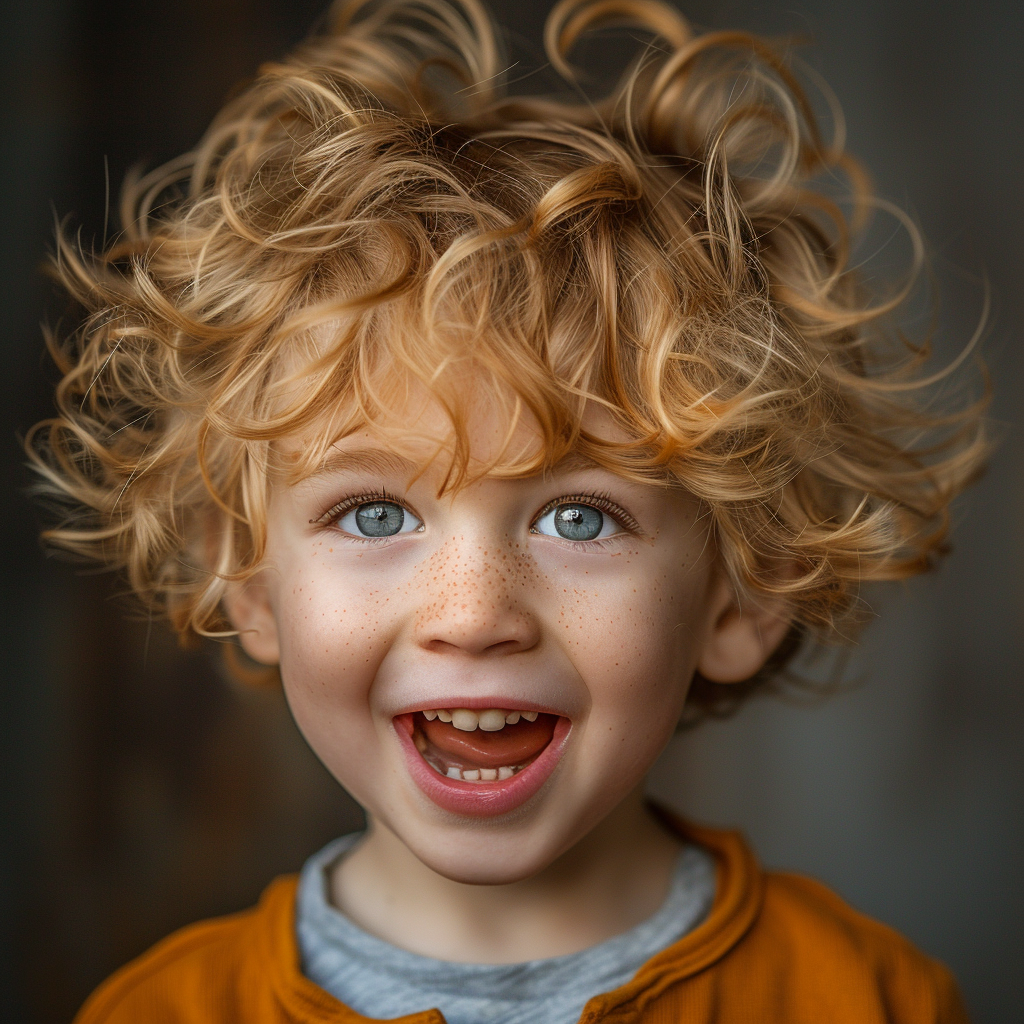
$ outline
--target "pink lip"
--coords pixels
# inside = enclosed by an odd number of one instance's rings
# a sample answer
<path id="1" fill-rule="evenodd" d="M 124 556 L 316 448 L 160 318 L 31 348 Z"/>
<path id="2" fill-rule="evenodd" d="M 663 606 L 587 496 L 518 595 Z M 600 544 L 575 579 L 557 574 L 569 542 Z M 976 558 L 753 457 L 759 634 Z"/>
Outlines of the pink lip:
<path id="1" fill-rule="evenodd" d="M 418 704 L 410 707 L 404 712 L 394 717 L 399 718 L 404 714 L 413 713 L 418 711 L 445 708 L 451 709 L 462 708 L 476 710 L 483 710 L 493 708 L 504 708 L 508 703 L 508 697 L 497 697 L 477 696 L 452 699 L 448 698 L 440 701 L 436 700 L 431 703 Z M 530 702 L 524 702 L 517 699 L 510 707 L 520 711 L 535 711 L 549 714 L 560 715 L 557 710 Z"/>
<path id="2" fill-rule="evenodd" d="M 427 764 L 412 742 L 413 723 L 412 712 L 395 716 L 393 723 L 411 776 L 426 796 L 443 809 L 453 813 L 478 817 L 491 817 L 507 813 L 522 805 L 538 792 L 560 762 L 571 726 L 570 719 L 561 716 L 555 726 L 551 741 L 536 759 L 512 777 L 501 781 L 471 783 L 442 776 Z"/>

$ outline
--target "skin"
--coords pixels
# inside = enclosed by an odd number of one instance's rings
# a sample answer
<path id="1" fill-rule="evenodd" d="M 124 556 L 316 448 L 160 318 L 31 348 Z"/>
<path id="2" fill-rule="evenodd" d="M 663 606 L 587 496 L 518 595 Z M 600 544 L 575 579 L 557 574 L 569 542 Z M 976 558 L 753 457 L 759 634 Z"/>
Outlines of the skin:
<path id="1" fill-rule="evenodd" d="M 294 719 L 318 757 L 367 812 L 368 836 L 332 870 L 332 902 L 363 929 L 407 950 L 445 960 L 500 963 L 569 954 L 627 930 L 654 913 L 666 895 L 678 845 L 643 804 L 643 780 L 672 735 L 695 670 L 722 683 L 750 677 L 780 641 L 789 624 L 779 609 L 739 604 L 719 566 L 698 502 L 678 489 L 630 481 L 594 466 L 570 462 L 545 475 L 514 479 L 487 476 L 452 495 L 437 496 L 440 468 L 423 469 L 424 453 L 412 443 L 390 450 L 358 433 L 343 440 L 326 470 L 293 486 L 275 485 L 269 504 L 266 566 L 255 578 L 230 590 L 225 604 L 247 654 L 279 667 Z M 413 708 L 454 707 L 474 696 L 502 709 L 538 705 L 572 720 L 563 758 L 539 792 L 513 811 L 493 817 L 462 816 L 439 808 L 413 781 L 403 760 L 392 717 Z M 537 532 L 538 515 L 555 498 L 591 495 L 621 510 L 614 535 L 580 544 Z M 344 499 L 382 491 L 424 526 L 374 542 L 346 533 L 329 511 Z M 488 459 L 503 435 L 503 426 L 478 410 L 472 426 L 476 457 Z M 614 435 L 612 427 L 593 413 L 586 427 Z M 418 419 L 440 419 L 426 404 Z M 532 443 L 528 424 L 519 440 Z"/>

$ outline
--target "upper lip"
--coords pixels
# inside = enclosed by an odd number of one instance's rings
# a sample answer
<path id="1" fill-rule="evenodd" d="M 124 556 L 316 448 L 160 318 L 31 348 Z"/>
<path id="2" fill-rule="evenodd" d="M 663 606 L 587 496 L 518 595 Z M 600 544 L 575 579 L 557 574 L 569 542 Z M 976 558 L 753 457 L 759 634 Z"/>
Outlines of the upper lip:
<path id="1" fill-rule="evenodd" d="M 463 697 L 446 695 L 433 700 L 419 700 L 410 706 L 395 712 L 393 718 L 403 714 L 416 713 L 427 710 L 447 709 L 461 709 L 475 710 L 498 709 L 510 711 L 531 711 L 563 717 L 569 717 L 565 712 L 543 703 L 515 698 L 511 700 L 499 696 L 487 697 Z"/>

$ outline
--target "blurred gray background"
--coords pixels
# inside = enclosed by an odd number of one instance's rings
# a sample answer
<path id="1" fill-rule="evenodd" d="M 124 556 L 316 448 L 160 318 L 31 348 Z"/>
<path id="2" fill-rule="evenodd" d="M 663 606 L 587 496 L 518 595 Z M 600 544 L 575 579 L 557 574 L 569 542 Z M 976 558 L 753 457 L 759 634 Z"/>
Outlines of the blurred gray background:
<path id="1" fill-rule="evenodd" d="M 113 579 L 45 558 L 35 538 L 41 518 L 28 500 L 16 434 L 49 411 L 54 372 L 41 356 L 40 319 L 57 320 L 65 309 L 38 271 L 57 216 L 70 215 L 87 239 L 102 237 L 106 174 L 114 195 L 127 168 L 141 158 L 150 166 L 192 145 L 232 85 L 304 35 L 324 6 L 318 0 L 6 0 L 0 30 L 3 118 L 0 206 L 3 502 L 3 829 L 0 838 L 0 1020 L 29 1024 L 67 1020 L 95 983 L 177 925 L 249 905 L 273 874 L 292 869 L 327 838 L 358 825 L 359 812 L 306 751 L 278 695 L 228 685 L 207 652 L 180 652 L 161 625 L 140 620 Z M 829 80 L 848 117 L 850 149 L 871 167 L 880 193 L 910 211 L 925 231 L 941 302 L 940 353 L 953 354 L 978 325 L 985 278 L 995 298 L 986 342 L 1002 444 L 986 479 L 956 508 L 955 551 L 938 576 L 868 595 L 883 616 L 862 639 L 847 674 L 859 684 L 819 706 L 757 701 L 731 722 L 711 724 L 674 742 L 654 775 L 653 792 L 702 820 L 743 827 L 767 864 L 817 875 L 860 909 L 895 926 L 956 971 L 978 1024 L 1024 1022 L 1024 809 L 1024 439 L 1022 435 L 1024 292 L 1024 142 L 1024 4 L 1007 0 L 790 0 L 692 0 L 682 9 L 701 28 L 737 27 L 807 38 L 800 57 Z M 494 0 L 524 70 L 537 61 L 545 0 Z"/>

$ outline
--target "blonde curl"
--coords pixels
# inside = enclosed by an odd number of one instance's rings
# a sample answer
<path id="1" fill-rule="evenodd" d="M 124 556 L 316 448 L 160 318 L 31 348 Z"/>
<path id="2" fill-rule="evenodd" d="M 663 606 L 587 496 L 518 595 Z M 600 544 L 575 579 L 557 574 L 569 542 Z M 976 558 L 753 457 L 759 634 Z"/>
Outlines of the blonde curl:
<path id="1" fill-rule="evenodd" d="M 166 611 L 181 635 L 229 635 L 220 602 L 227 584 L 256 572 L 264 554 L 269 486 L 316 470 L 338 438 L 362 426 L 385 428 L 409 381 L 424 386 L 447 412 L 453 429 L 445 487 L 463 487 L 472 477 L 463 380 L 470 367 L 483 394 L 514 423 L 528 413 L 544 440 L 538 452 L 505 454 L 489 471 L 533 474 L 577 449 L 618 473 L 686 488 L 704 502 L 725 567 L 744 593 L 786 602 L 800 635 L 848 636 L 861 583 L 921 573 L 944 550 L 950 500 L 979 472 L 986 449 L 979 401 L 940 415 L 926 401 L 937 379 L 922 373 L 928 346 L 892 350 L 882 325 L 908 291 L 872 298 L 849 264 L 856 229 L 874 205 L 864 172 L 842 149 L 841 128 L 826 142 L 793 71 L 769 44 L 739 31 L 697 35 L 674 9 L 655 0 L 564 0 L 550 13 L 545 36 L 550 64 L 568 83 L 566 98 L 516 95 L 507 88 L 495 30 L 477 0 L 357 0 L 336 7 L 325 31 L 261 74 L 223 109 L 195 150 L 123 187 L 121 236 L 100 252 L 88 252 L 60 231 L 53 270 L 87 315 L 73 335 L 47 339 L 61 373 L 55 417 L 34 427 L 26 446 L 46 492 L 62 502 L 66 517 L 45 536 L 59 547 L 124 570 L 139 596 Z M 582 35 L 611 24 L 648 32 L 650 40 L 609 95 L 583 99 L 567 57 Z M 582 430 L 583 411 L 594 402 L 608 410 L 629 440 L 612 444 Z M 276 441 L 310 437 L 298 462 L 281 464 Z M 715 686 L 699 685 L 694 699 L 711 712 L 731 702 Z M 846 180 L 848 204 L 833 198 L 837 179 Z M 794 651 L 796 633 L 772 667 Z"/>

